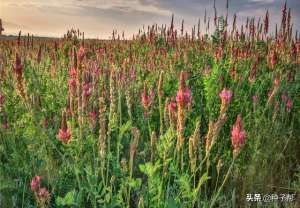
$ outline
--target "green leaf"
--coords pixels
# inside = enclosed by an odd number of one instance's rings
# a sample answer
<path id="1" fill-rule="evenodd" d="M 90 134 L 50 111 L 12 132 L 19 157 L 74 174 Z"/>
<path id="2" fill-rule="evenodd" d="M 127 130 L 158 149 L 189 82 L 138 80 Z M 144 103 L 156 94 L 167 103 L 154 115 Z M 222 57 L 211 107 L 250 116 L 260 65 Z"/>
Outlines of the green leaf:
<path id="1" fill-rule="evenodd" d="M 131 188 L 136 188 L 140 187 L 142 182 L 140 178 L 136 178 L 138 179 L 129 179 L 129 182 L 128 183 Z"/>
<path id="2" fill-rule="evenodd" d="M 76 192 L 77 191 L 73 190 L 69 192 L 65 195 L 65 197 L 64 198 L 60 197 L 56 198 L 56 204 L 59 206 L 66 206 L 75 205 Z"/>
<path id="3" fill-rule="evenodd" d="M 169 198 L 171 199 L 168 199 L 167 206 L 167 208 L 179 208 L 180 207 L 173 198 Z"/>
<path id="4" fill-rule="evenodd" d="M 204 174 L 203 174 L 199 181 L 197 186 L 195 190 L 194 188 L 194 194 L 196 195 L 199 191 L 201 187 L 206 181 L 210 179 L 210 176 L 209 178 L 207 173 L 206 173 Z"/>

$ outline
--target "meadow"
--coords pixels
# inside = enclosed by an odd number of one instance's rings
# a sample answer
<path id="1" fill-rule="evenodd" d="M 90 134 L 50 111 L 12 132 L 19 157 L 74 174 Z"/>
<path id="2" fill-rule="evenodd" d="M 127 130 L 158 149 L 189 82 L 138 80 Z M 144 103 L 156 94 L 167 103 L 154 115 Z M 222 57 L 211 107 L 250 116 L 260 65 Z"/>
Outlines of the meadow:
<path id="1" fill-rule="evenodd" d="M 236 25 L 236 15 L 230 25 L 225 17 L 214 17 L 210 23 L 206 15 L 201 23 L 203 28 L 211 27 L 215 28 L 214 34 L 206 34 L 200 27 L 200 21 L 189 33 L 185 32 L 184 21 L 179 29 L 174 26 L 173 17 L 169 25 L 151 25 L 135 34 L 130 41 L 114 31 L 110 40 L 99 40 L 85 39 L 82 31 L 71 29 L 60 39 L 41 39 L 20 34 L 14 39 L 0 41 L 0 207 L 42 207 L 121 207 L 153 208 L 236 207 L 300 207 L 300 199 L 298 195 L 300 188 L 300 38 L 293 30 L 290 11 L 286 5 L 282 9 L 282 20 L 273 32 L 269 31 L 270 18 L 268 12 L 260 21 L 250 18 L 241 27 Z M 266 202 L 263 197 L 268 193 L 279 196 Z M 281 197 L 292 196 L 290 200 Z"/>

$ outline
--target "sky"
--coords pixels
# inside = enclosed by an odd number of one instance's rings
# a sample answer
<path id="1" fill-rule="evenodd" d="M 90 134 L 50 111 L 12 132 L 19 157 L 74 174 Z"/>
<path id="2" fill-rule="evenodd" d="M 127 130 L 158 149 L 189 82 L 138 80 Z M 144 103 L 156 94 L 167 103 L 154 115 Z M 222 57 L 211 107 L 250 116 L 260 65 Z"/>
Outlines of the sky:
<path id="1" fill-rule="evenodd" d="M 213 0 L 0 0 L 0 18 L 3 20 L 4 34 L 17 34 L 21 29 L 23 34 L 28 32 L 39 36 L 62 37 L 69 28 L 78 28 L 82 31 L 84 31 L 87 38 L 99 38 L 103 39 L 110 38 L 114 28 L 120 33 L 124 32 L 126 37 L 130 37 L 138 32 L 139 28 L 155 23 L 160 24 L 170 24 L 172 14 L 174 14 L 174 22 L 176 27 L 180 28 L 182 19 L 184 19 L 185 25 L 185 30 L 191 31 L 192 25 L 197 25 L 199 17 L 203 23 L 204 11 L 207 10 L 207 14 L 213 19 L 214 15 L 213 10 Z M 285 0 L 229 0 L 229 22 L 235 12 L 237 16 L 237 23 L 240 24 L 248 17 L 263 18 L 267 9 L 270 15 L 270 27 L 274 29 L 276 22 L 280 24 L 281 10 Z M 300 30 L 300 0 L 288 0 L 288 7 L 292 7 L 292 18 L 295 30 Z M 226 0 L 216 0 L 216 5 L 218 12 L 218 16 L 226 14 Z"/>

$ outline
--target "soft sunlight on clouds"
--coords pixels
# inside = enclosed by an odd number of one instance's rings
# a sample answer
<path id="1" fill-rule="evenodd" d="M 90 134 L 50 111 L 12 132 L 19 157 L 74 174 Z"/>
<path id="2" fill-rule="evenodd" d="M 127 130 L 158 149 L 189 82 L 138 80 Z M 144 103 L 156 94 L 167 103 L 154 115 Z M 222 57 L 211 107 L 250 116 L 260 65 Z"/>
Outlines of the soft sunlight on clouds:
<path id="1" fill-rule="evenodd" d="M 155 1 L 130 0 L 125 0 L 127 1 L 121 0 L 17 0 L 19 1 L 11 0 L 4 0 L 4 6 L 16 6 L 25 7 L 29 6 L 42 7 L 55 7 L 59 8 L 63 7 L 71 9 L 77 9 L 83 7 L 90 7 L 107 10 L 111 9 L 115 9 L 127 12 L 131 12 L 135 11 L 146 12 L 161 15 L 170 15 L 171 11 L 157 7 Z"/>
<path id="2" fill-rule="evenodd" d="M 108 38 L 111 34 L 113 29 L 117 29 L 120 32 L 125 31 L 125 36 L 130 37 L 135 33 L 144 25 L 155 23 L 162 24 L 169 24 L 173 12 L 175 15 L 175 22 L 178 27 L 183 18 L 185 21 L 186 30 L 190 30 L 193 25 L 196 24 L 199 18 L 203 19 L 205 8 L 210 17 L 213 18 L 213 0 L 0 0 L 0 18 L 2 18 L 5 30 L 5 34 L 16 34 L 19 30 L 45 36 L 62 36 L 69 28 L 79 28 L 86 33 L 86 37 L 93 37 Z M 238 22 L 244 21 L 248 16 L 263 17 L 267 9 L 270 11 L 271 23 L 280 21 L 280 12 L 284 1 L 278 0 L 230 0 L 229 19 L 232 19 L 233 14 L 237 12 Z M 288 0 L 288 6 L 292 7 L 292 12 L 294 21 L 294 25 L 298 30 L 300 27 L 300 11 L 295 8 L 300 8 L 300 0 Z M 226 15 L 226 0 L 216 0 L 218 11 L 218 15 Z"/>

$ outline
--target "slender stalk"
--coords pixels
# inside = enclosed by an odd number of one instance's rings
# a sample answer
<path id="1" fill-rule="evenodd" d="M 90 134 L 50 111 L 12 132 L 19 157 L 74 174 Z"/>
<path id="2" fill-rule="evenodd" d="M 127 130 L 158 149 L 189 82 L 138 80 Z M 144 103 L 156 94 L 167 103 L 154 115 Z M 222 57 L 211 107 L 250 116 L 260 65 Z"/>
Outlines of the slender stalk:
<path id="1" fill-rule="evenodd" d="M 214 197 L 211 202 L 210 207 L 211 208 L 215 205 L 217 199 L 222 190 L 228 179 L 231 173 L 231 171 L 234 165 L 235 159 L 235 157 L 232 161 L 232 162 L 228 170 L 222 183 L 218 190 L 217 194 Z"/>

